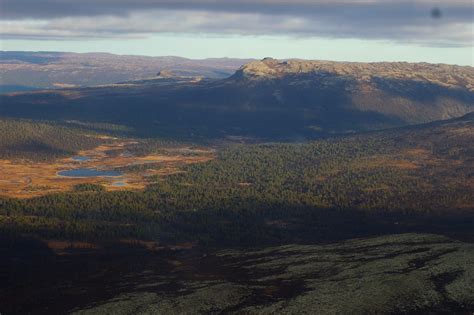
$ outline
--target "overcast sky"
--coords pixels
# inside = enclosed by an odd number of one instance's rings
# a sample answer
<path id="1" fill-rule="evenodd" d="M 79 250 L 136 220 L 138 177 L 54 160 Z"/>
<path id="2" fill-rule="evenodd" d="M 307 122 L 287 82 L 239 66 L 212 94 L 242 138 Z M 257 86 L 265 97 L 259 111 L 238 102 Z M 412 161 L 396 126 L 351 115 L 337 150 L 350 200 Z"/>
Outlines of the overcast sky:
<path id="1" fill-rule="evenodd" d="M 473 65 L 473 6 L 471 0 L 297 0 L 290 1 L 280 0 L 0 0 L 0 15 L 1 49 L 6 50 L 50 50 L 83 52 L 92 51 L 104 51 L 124 54 L 177 55 L 194 58 L 217 57 L 255 57 L 272 56 L 280 58 L 298 57 L 303 58 L 367 61 L 387 60 L 440 62 Z"/>

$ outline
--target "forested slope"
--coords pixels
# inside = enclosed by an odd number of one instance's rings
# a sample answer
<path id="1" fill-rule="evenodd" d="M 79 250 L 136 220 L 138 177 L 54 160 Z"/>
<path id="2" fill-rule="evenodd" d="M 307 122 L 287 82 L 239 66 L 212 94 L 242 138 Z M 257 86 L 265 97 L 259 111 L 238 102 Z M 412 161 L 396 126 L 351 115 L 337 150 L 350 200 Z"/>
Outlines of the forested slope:
<path id="1" fill-rule="evenodd" d="M 91 132 L 83 129 L 62 126 L 57 124 L 51 123 L 20 120 L 0 119 L 0 159 L 24 158 L 35 160 L 41 160 L 52 159 L 73 154 L 82 149 L 88 149 L 98 145 L 104 141 Z"/>
<path id="2" fill-rule="evenodd" d="M 148 188 L 142 192 L 82 192 L 59 194 L 24 200 L 4 199 L 0 206 L 2 232 L 14 237 L 17 233 L 30 233 L 50 238 L 86 239 L 99 240 L 127 237 L 165 241 L 194 240 L 214 244 L 250 244 L 330 240 L 401 231 L 424 231 L 453 234 L 469 237 L 474 218 L 473 179 L 473 162 L 474 124 L 473 115 L 459 119 L 420 126 L 312 142 L 304 144 L 281 144 L 239 145 L 222 150 L 216 160 L 202 164 L 183 167 L 184 172 L 164 177 L 151 177 Z"/>

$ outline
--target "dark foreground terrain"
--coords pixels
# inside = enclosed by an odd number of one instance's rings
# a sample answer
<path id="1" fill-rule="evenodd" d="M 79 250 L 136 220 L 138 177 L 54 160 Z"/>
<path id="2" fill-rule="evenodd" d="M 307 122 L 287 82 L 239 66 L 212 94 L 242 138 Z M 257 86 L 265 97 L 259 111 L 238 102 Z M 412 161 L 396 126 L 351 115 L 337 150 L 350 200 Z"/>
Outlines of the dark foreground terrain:
<path id="1" fill-rule="evenodd" d="M 474 310 L 474 245 L 431 234 L 401 234 L 352 240 L 322 245 L 292 245 L 238 249 L 212 250 L 165 248 L 152 251 L 136 248 L 95 249 L 50 251 L 33 242 L 25 242 L 23 251 L 7 251 L 9 259 L 1 259 L 2 283 L 0 294 L 0 310 L 4 314 L 55 314 L 71 312 L 77 314 L 207 314 L 211 313 L 266 314 L 402 314 L 450 313 L 469 314 Z M 7 249 L 3 246 L 2 251 L 3 255 Z"/>

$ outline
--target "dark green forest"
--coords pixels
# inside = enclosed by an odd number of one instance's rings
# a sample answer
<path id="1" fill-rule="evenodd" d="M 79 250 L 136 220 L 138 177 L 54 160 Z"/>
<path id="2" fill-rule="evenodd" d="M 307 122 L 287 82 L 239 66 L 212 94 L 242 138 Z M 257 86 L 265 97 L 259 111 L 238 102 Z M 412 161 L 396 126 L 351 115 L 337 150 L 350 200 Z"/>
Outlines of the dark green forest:
<path id="1" fill-rule="evenodd" d="M 41 122 L 25 120 L 20 120 L 0 119 L 0 159 L 11 159 L 20 158 L 34 160 L 51 160 L 62 157 L 69 156 L 80 150 L 94 148 L 105 141 L 94 136 L 97 134 L 89 130 L 48 122 Z"/>
<path id="2" fill-rule="evenodd" d="M 150 178 L 147 189 L 139 192 L 104 192 L 100 186 L 80 185 L 71 193 L 54 194 L 30 199 L 0 199 L 1 232 L 9 237 L 26 234 L 49 238 L 88 240 L 110 240 L 122 238 L 135 238 L 167 242 L 192 241 L 215 245 L 230 244 L 236 245 L 291 242 L 298 241 L 323 241 L 402 231 L 433 231 L 451 233 L 468 234 L 473 220 L 474 196 L 472 192 L 473 160 L 473 119 L 469 116 L 461 119 L 427 125 L 296 144 L 280 143 L 229 146 L 220 149 L 216 159 L 206 163 L 182 167 L 182 173 L 167 176 Z"/>

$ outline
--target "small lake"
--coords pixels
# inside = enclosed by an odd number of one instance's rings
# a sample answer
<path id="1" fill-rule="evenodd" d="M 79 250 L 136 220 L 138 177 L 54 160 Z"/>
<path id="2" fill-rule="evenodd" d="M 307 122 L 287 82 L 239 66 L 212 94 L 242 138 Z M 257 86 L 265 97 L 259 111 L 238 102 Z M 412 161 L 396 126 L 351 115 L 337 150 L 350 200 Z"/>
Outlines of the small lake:
<path id="1" fill-rule="evenodd" d="M 81 156 L 78 156 L 71 158 L 75 161 L 83 162 L 91 160 L 90 159 L 89 157 Z"/>
<path id="2" fill-rule="evenodd" d="M 100 170 L 88 168 L 83 168 L 81 169 L 75 169 L 62 171 L 58 172 L 59 177 L 60 176 L 73 177 L 117 177 L 122 175 L 122 173 L 118 171 L 108 170 Z"/>
<path id="3" fill-rule="evenodd" d="M 117 187 L 123 187 L 127 185 L 125 182 L 114 182 L 112 185 L 112 186 Z"/>

